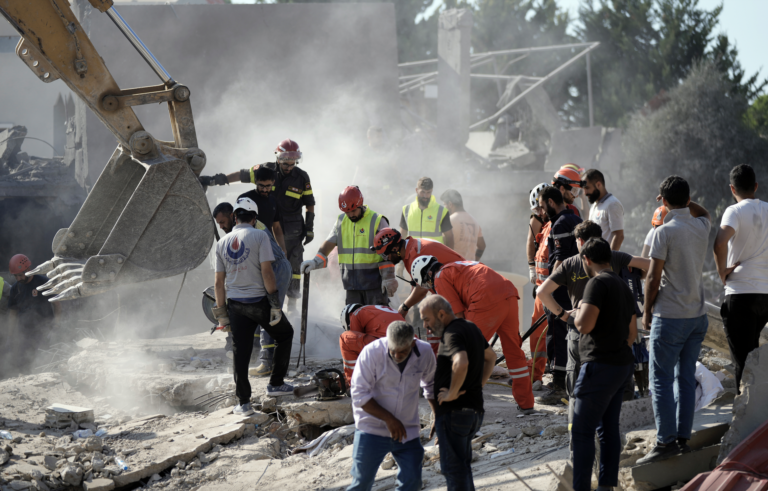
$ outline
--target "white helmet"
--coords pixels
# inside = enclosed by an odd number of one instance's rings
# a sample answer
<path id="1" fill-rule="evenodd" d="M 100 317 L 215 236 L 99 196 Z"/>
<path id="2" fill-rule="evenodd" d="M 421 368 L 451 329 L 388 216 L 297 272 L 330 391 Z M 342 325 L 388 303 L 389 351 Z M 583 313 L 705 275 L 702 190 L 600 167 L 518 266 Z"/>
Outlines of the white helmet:
<path id="1" fill-rule="evenodd" d="M 412 264 L 410 273 L 414 281 L 420 286 L 424 287 L 424 274 L 430 270 L 434 264 L 438 262 L 434 256 L 424 255 L 425 256 L 420 256 L 415 259 Z"/>
<path id="2" fill-rule="evenodd" d="M 349 331 L 350 327 L 350 315 L 360 308 L 364 306 L 363 304 L 356 303 L 354 304 L 350 304 L 345 306 L 341 312 L 340 319 L 342 328 L 346 331 Z"/>
<path id="3" fill-rule="evenodd" d="M 258 215 L 258 207 L 256 203 L 252 199 L 245 197 L 240 197 L 236 202 L 233 212 L 237 212 L 238 209 L 242 209 L 246 211 L 252 212 Z"/>
<path id="4" fill-rule="evenodd" d="M 546 183 L 541 183 L 533 188 L 530 192 L 529 198 L 531 210 L 535 209 L 539 206 L 538 201 L 539 197 L 541 193 L 545 188 L 551 186 Z"/>

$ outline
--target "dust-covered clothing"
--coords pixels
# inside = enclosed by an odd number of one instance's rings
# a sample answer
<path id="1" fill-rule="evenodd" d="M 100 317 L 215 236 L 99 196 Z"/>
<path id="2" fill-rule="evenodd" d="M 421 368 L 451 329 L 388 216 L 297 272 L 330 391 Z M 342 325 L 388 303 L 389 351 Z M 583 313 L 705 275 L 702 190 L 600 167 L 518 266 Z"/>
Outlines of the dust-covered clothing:
<path id="1" fill-rule="evenodd" d="M 589 219 L 599 225 L 602 230 L 602 238 L 610 243 L 611 233 L 624 229 L 624 210 L 620 201 L 611 193 L 607 193 L 603 198 L 592 204 L 590 208 Z"/>
<path id="2" fill-rule="evenodd" d="M 454 250 L 465 258 L 472 260 L 476 255 L 478 238 L 483 236 L 481 227 L 473 217 L 465 211 L 460 211 L 450 215 L 450 221 L 453 228 L 454 240 Z"/>
<path id="3" fill-rule="evenodd" d="M 28 283 L 22 282 L 17 282 L 11 287 L 9 296 L 8 309 L 16 311 L 18 317 L 19 326 L 24 329 L 29 328 L 36 328 L 38 323 L 49 324 L 53 319 L 54 313 L 52 304 L 48 301 L 48 297 L 42 295 L 36 288 L 50 281 L 45 275 L 34 275 Z"/>
<path id="4" fill-rule="evenodd" d="M 456 410 L 467 408 L 480 412 L 484 411 L 483 401 L 482 378 L 485 360 L 484 353 L 489 345 L 479 328 L 474 324 L 463 319 L 457 318 L 447 325 L 440 342 L 437 355 L 434 387 L 436 415 L 440 415 Z M 453 356 L 465 351 L 469 362 L 465 379 L 459 390 L 466 392 L 455 400 L 438 404 L 436 398 L 442 388 L 450 389 L 452 376 Z"/>
<path id="5" fill-rule="evenodd" d="M 269 236 L 264 231 L 256 229 L 249 224 L 239 224 L 234 227 L 233 231 L 221 238 L 216 247 L 216 264 L 215 273 L 226 272 L 226 293 L 228 299 L 233 299 L 246 303 L 257 302 L 267 295 L 262 276 L 261 263 L 275 260 Z"/>

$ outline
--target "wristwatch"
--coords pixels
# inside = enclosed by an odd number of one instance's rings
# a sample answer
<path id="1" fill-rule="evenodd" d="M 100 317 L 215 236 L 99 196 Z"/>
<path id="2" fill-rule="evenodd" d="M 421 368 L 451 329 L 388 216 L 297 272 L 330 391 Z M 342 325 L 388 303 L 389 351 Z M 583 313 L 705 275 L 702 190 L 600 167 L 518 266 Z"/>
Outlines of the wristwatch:
<path id="1" fill-rule="evenodd" d="M 400 307 L 402 309 L 407 312 L 409 311 L 410 307 L 409 307 L 403 302 Z"/>

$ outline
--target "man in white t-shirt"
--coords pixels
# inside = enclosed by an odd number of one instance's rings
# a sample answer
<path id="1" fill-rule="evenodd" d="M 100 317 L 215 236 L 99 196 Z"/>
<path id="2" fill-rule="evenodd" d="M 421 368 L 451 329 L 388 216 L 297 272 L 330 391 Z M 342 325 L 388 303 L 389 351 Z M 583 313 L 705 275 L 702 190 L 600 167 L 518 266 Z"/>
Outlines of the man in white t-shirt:
<path id="1" fill-rule="evenodd" d="M 599 170 L 589 169 L 585 174 L 585 180 L 584 191 L 591 205 L 588 219 L 600 225 L 603 232 L 603 237 L 610 245 L 612 250 L 618 251 L 624 239 L 624 212 L 623 207 L 619 200 L 605 189 L 605 177 Z"/>
<path id="2" fill-rule="evenodd" d="M 768 321 L 768 203 L 754 198 L 758 186 L 754 171 L 749 165 L 743 164 L 733 168 L 730 174 L 730 189 L 737 203 L 728 207 L 724 212 L 714 245 L 714 253 L 718 273 L 725 286 L 725 298 L 721 308 L 721 314 L 731 353 L 733 363 L 736 368 L 736 380 L 738 389 L 747 355 L 759 346 L 760 333 Z"/>
<path id="3" fill-rule="evenodd" d="M 468 260 L 480 261 L 486 247 L 481 228 L 477 222 L 469 213 L 464 210 L 462 197 L 458 191 L 450 189 L 444 192 L 440 198 L 448 209 L 450 214 L 450 220 L 453 227 L 454 243 L 453 249 Z"/>

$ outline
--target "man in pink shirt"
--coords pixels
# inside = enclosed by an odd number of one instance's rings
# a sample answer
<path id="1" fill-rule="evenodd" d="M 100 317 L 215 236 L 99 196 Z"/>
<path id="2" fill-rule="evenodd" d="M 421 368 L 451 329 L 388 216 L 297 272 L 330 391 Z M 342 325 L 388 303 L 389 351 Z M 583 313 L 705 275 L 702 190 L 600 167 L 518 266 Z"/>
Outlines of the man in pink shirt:
<path id="1" fill-rule="evenodd" d="M 434 354 L 429 344 L 414 337 L 413 327 L 402 321 L 391 322 L 387 329 L 387 336 L 366 345 L 358 357 L 352 378 L 352 393 L 353 413 L 356 426 L 351 473 L 353 480 L 347 491 L 367 491 L 371 489 L 378 469 L 386 454 L 391 452 L 398 466 L 397 491 L 420 491 L 422 482 L 421 476 L 424 451 L 419 438 L 420 429 L 418 393 L 420 386 L 434 413 L 435 409 L 433 388 L 436 363 Z"/>
<path id="2" fill-rule="evenodd" d="M 454 231 L 454 245 L 453 249 L 468 260 L 480 261 L 483 253 L 486 248 L 486 244 L 482 234 L 481 228 L 477 222 L 469 213 L 464 210 L 462 197 L 458 191 L 451 189 L 444 191 L 440 198 L 448 209 L 450 213 L 450 218 Z"/>

